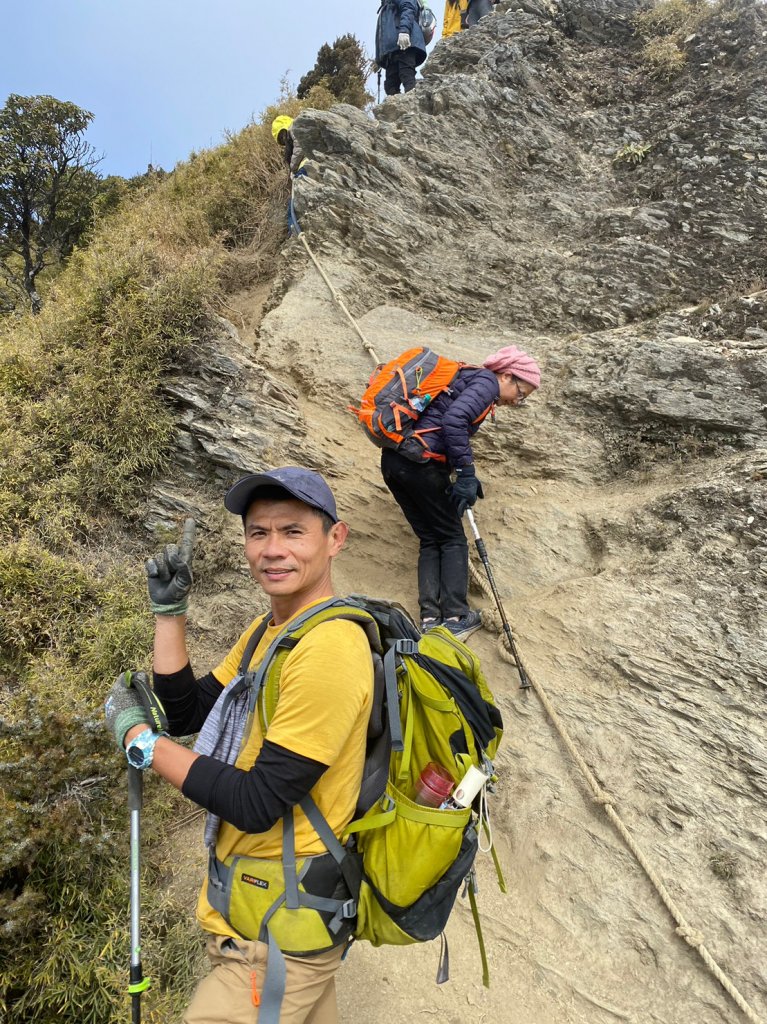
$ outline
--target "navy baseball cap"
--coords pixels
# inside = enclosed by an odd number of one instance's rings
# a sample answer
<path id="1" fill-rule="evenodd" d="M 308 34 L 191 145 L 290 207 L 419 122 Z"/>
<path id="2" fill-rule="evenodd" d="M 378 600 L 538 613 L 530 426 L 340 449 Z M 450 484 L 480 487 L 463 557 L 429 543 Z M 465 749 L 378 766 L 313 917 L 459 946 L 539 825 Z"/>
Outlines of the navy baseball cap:
<path id="1" fill-rule="evenodd" d="M 225 495 L 224 502 L 225 508 L 232 513 L 244 516 L 253 501 L 257 499 L 259 490 L 267 487 L 271 488 L 278 486 L 300 501 L 327 514 L 335 522 L 339 521 L 334 497 L 328 485 L 319 473 L 305 468 L 289 466 L 245 477 L 232 486 Z"/>

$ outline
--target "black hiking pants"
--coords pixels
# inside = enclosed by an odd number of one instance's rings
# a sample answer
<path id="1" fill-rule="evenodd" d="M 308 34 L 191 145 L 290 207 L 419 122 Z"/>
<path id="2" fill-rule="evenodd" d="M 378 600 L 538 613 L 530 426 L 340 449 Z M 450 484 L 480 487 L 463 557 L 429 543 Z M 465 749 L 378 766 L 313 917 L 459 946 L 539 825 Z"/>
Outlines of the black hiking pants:
<path id="1" fill-rule="evenodd" d="M 447 464 L 431 461 L 424 464 L 413 462 L 391 449 L 383 449 L 381 464 L 383 478 L 420 543 L 418 567 L 420 617 L 441 619 L 467 616 L 469 609 L 467 601 L 468 581 L 468 545 L 461 520 L 446 491 L 451 481 Z"/>
<path id="2" fill-rule="evenodd" d="M 386 95 L 399 94 L 401 85 L 406 93 L 415 87 L 417 51 L 415 47 L 410 47 L 404 51 L 396 50 L 388 55 L 384 85 Z"/>

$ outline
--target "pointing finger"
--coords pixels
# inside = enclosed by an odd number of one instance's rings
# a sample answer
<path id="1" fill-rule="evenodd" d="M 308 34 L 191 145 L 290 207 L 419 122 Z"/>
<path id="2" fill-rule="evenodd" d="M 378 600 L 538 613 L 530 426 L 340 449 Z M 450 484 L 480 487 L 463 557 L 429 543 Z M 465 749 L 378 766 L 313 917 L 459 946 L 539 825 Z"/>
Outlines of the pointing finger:
<path id="1" fill-rule="evenodd" d="M 185 520 L 181 542 L 179 546 L 179 554 L 182 560 L 188 564 L 190 564 L 192 558 L 195 540 L 196 528 L 196 524 L 194 518 L 190 517 Z"/>

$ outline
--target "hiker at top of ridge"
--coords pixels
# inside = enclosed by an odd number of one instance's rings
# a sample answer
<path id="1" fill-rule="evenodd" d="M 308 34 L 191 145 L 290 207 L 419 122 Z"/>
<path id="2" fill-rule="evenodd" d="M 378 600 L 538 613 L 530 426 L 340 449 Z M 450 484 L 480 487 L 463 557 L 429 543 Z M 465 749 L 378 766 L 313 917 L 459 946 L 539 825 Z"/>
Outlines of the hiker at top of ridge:
<path id="1" fill-rule="evenodd" d="M 271 132 L 276 142 L 283 147 L 283 155 L 292 177 L 307 174 L 305 169 L 306 159 L 301 148 L 295 138 L 292 128 L 294 119 L 286 115 L 279 115 L 272 121 Z"/>
<path id="2" fill-rule="evenodd" d="M 466 28 L 474 26 L 483 17 L 491 13 L 498 0 L 446 0 L 443 18 L 443 25 L 442 38 L 447 38 Z"/>
<path id="3" fill-rule="evenodd" d="M 186 609 L 192 582 L 192 519 L 178 548 L 173 544 L 147 563 L 149 597 L 155 616 L 154 687 L 165 708 L 172 736 L 200 733 L 193 751 L 148 728 L 146 710 L 121 676 L 107 701 L 107 721 L 116 741 L 136 767 L 150 767 L 209 813 L 204 836 L 211 855 L 208 878 L 198 898 L 197 918 L 206 933 L 211 971 L 200 983 L 183 1018 L 184 1024 L 210 1024 L 257 1020 L 260 1011 L 278 1010 L 281 1024 L 337 1021 L 334 978 L 353 924 L 344 911 L 349 897 L 340 869 L 298 804 L 310 794 L 335 836 L 340 837 L 354 814 L 361 783 L 373 693 L 373 666 L 367 634 L 358 622 L 337 618 L 319 622 L 283 654 L 276 701 L 268 716 L 249 712 L 250 690 L 241 686 L 242 673 L 263 664 L 274 638 L 289 624 L 334 595 L 330 570 L 348 535 L 348 527 L 339 519 L 333 494 L 320 474 L 304 468 L 288 467 L 245 477 L 228 490 L 223 505 L 243 520 L 246 558 L 253 578 L 269 598 L 271 611 L 254 619 L 218 667 L 195 679 L 186 647 Z M 308 907 L 274 914 L 281 893 L 287 898 L 290 865 L 297 858 L 301 890 L 323 900 L 323 911 Z M 286 981 L 281 1005 L 271 997 L 273 979 L 285 965 Z M 257 941 L 269 922 L 269 944 Z"/>
<path id="4" fill-rule="evenodd" d="M 426 45 L 419 21 L 420 9 L 417 0 L 383 0 L 379 11 L 376 32 L 375 63 L 385 71 L 384 89 L 387 96 L 400 93 L 400 86 L 405 93 L 415 88 L 416 68 L 426 60 Z"/>
<path id="5" fill-rule="evenodd" d="M 420 542 L 418 562 L 418 589 L 422 630 L 441 624 L 463 640 L 481 625 L 481 614 L 468 608 L 468 546 L 462 523 L 463 513 L 485 495 L 476 473 L 470 439 L 496 404 L 519 406 L 540 385 L 540 370 L 533 357 L 513 346 L 507 346 L 488 357 L 482 367 L 462 366 L 448 389 L 437 395 L 418 419 L 416 431 L 420 443 L 400 450 L 387 447 L 382 451 L 381 468 L 384 481 Z M 451 471 L 455 472 L 455 482 L 451 482 Z"/>

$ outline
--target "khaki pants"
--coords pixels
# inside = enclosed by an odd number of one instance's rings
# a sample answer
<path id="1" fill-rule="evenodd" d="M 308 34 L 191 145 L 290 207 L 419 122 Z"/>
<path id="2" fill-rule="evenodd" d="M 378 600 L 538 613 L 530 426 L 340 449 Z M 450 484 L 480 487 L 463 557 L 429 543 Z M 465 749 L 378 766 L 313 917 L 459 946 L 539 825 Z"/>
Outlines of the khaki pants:
<path id="1" fill-rule="evenodd" d="M 222 936 L 211 936 L 206 944 L 212 971 L 199 984 L 183 1019 L 183 1024 L 256 1024 L 259 1014 L 254 999 L 254 985 L 259 997 L 263 989 L 268 947 L 263 942 L 228 939 Z M 338 1024 L 334 975 L 340 965 L 345 946 L 342 945 L 325 953 L 305 958 L 285 957 L 287 971 L 285 992 L 280 1015 L 280 1024 Z"/>

